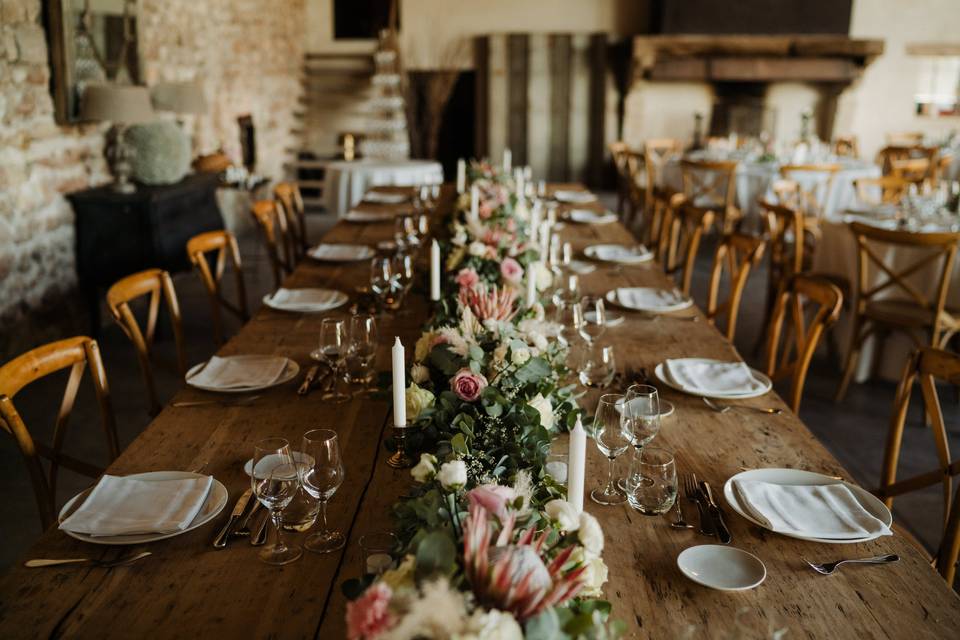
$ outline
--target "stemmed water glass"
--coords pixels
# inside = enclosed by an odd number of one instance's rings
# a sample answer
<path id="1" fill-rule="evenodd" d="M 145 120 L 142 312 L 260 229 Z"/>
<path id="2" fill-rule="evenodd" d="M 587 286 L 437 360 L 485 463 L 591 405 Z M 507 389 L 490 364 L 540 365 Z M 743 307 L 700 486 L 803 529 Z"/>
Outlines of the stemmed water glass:
<path id="1" fill-rule="evenodd" d="M 323 398 L 331 399 L 338 403 L 343 402 L 349 399 L 348 395 L 340 391 L 340 385 L 341 371 L 347 355 L 347 344 L 346 325 L 342 319 L 332 318 L 325 318 L 321 321 L 320 340 L 320 354 L 325 362 L 331 367 L 334 384 L 331 392 Z"/>
<path id="2" fill-rule="evenodd" d="M 351 317 L 349 329 L 349 341 L 346 359 L 347 376 L 350 382 L 362 384 L 365 392 L 369 390 L 374 377 L 373 367 L 378 345 L 378 336 L 376 322 L 373 316 L 362 314 Z"/>
<path id="3" fill-rule="evenodd" d="M 598 487 L 591 492 L 591 499 L 602 505 L 613 505 L 623 503 L 626 499 L 626 495 L 618 489 L 614 475 L 616 458 L 626 451 L 631 442 L 623 427 L 622 417 L 617 405 L 624 401 L 624 396 L 620 394 L 604 394 L 599 400 L 593 424 L 593 435 L 598 448 L 608 459 L 609 463 L 607 481 L 602 488 Z"/>
<path id="4" fill-rule="evenodd" d="M 378 302 L 381 308 L 387 307 L 391 306 L 394 290 L 394 277 L 393 262 L 390 257 L 382 256 L 376 256 L 371 263 L 371 273 L 370 282 L 371 290 L 377 297 Z"/>
<path id="5" fill-rule="evenodd" d="M 659 399 L 657 389 L 651 385 L 634 384 L 627 389 L 622 407 L 624 430 L 629 437 L 634 448 L 633 457 L 635 461 L 640 459 L 644 447 L 654 439 L 659 432 L 661 424 Z M 624 489 L 632 483 L 636 485 L 648 481 L 634 473 L 634 477 L 628 477 L 620 480 L 617 485 Z"/>
<path id="6" fill-rule="evenodd" d="M 395 286 L 398 291 L 398 303 L 404 297 L 412 285 L 415 274 L 414 271 L 414 259 L 412 254 L 405 252 L 398 251 L 393 258 L 393 270 L 395 281 Z"/>
<path id="7" fill-rule="evenodd" d="M 328 553 L 343 547 L 345 543 L 344 535 L 338 531 L 329 529 L 326 510 L 327 504 L 341 485 L 345 475 L 337 433 L 329 429 L 315 429 L 304 434 L 301 449 L 306 461 L 298 466 L 300 481 L 305 491 L 320 502 L 321 529 L 307 537 L 303 544 L 304 549 L 318 553 Z"/>
<path id="8" fill-rule="evenodd" d="M 591 345 L 602 336 L 606 329 L 607 317 L 603 298 L 599 297 L 587 296 L 581 302 L 582 309 L 581 320 L 578 330 L 581 336 Z"/>
<path id="9" fill-rule="evenodd" d="M 267 508 L 276 531 L 276 543 L 265 547 L 258 555 L 263 562 L 276 565 L 283 565 L 294 561 L 301 557 L 302 551 L 298 548 L 287 547 L 283 541 L 281 524 L 282 511 L 292 500 L 299 486 L 297 469 L 293 461 L 288 441 L 281 438 L 269 438 L 255 443 L 251 480 L 253 493 L 263 506 Z"/>

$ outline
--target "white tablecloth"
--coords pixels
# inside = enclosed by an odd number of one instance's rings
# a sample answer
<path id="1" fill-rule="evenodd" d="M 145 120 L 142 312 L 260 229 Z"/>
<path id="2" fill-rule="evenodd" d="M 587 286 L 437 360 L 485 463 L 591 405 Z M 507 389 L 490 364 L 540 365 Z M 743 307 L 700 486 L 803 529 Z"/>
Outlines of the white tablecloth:
<path id="1" fill-rule="evenodd" d="M 342 218 L 352 207 L 361 201 L 363 196 L 373 186 L 417 186 L 423 184 L 437 184 L 443 182 L 443 169 L 439 162 L 423 160 L 409 160 L 387 161 L 363 159 L 355 161 L 339 161 L 328 164 L 325 171 L 324 197 L 327 210 Z"/>
<path id="2" fill-rule="evenodd" d="M 851 295 L 855 295 L 857 276 L 857 248 L 855 238 L 843 216 L 838 215 L 821 221 L 821 236 L 814 255 L 812 271 L 833 274 L 846 278 L 851 286 Z M 898 381 L 902 374 L 906 359 L 915 347 L 912 340 L 906 334 L 892 333 L 886 339 L 877 371 L 881 378 L 892 381 Z M 871 247 L 884 262 L 898 270 L 905 269 L 930 251 L 871 243 Z M 933 264 L 910 275 L 908 281 L 927 296 L 931 296 L 938 284 L 942 261 L 938 260 Z M 850 346 L 854 300 L 850 300 L 833 330 L 840 348 L 843 365 Z M 878 344 L 872 336 L 863 345 L 854 378 L 857 383 L 869 379 Z M 960 307 L 960 288 L 952 285 L 948 292 L 947 307 Z M 877 274 L 877 269 L 872 265 L 869 271 L 871 275 L 869 286 L 875 286 L 888 279 L 885 274 Z M 896 299 L 910 299 L 902 289 L 892 286 L 887 290 L 889 297 Z M 960 277 L 960 263 L 955 263 L 951 282 L 956 283 Z"/>

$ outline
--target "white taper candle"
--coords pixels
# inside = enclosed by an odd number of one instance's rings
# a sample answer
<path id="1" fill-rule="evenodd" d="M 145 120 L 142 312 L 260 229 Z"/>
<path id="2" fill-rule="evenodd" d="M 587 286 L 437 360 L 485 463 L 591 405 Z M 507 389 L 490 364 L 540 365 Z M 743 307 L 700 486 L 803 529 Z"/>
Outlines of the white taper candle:
<path id="1" fill-rule="evenodd" d="M 395 337 L 395 342 L 392 348 L 392 368 L 394 427 L 406 427 L 405 384 L 405 361 L 404 348 L 399 337 Z"/>
<path id="2" fill-rule="evenodd" d="M 503 154 L 502 168 L 505 173 L 510 173 L 512 170 L 512 153 L 510 149 L 504 149 Z"/>
<path id="3" fill-rule="evenodd" d="M 538 262 L 532 262 L 527 266 L 526 281 L 526 304 L 528 308 L 533 306 L 537 301 L 536 273 L 538 269 Z"/>
<path id="4" fill-rule="evenodd" d="M 460 194 L 464 193 L 466 189 L 466 161 L 461 157 L 457 162 L 457 172 L 456 185 L 457 193 Z"/>
<path id="5" fill-rule="evenodd" d="M 441 275 L 440 264 L 441 259 L 440 246 L 435 238 L 431 243 L 430 264 L 430 296 L 432 301 L 440 301 L 440 279 Z"/>
<path id="6" fill-rule="evenodd" d="M 479 187 L 475 184 L 471 186 L 471 209 L 470 211 L 471 219 L 477 220 L 479 216 Z"/>
<path id="7" fill-rule="evenodd" d="M 568 465 L 567 490 L 567 501 L 579 511 L 583 510 L 585 476 L 586 433 L 578 416 L 574 429 L 570 431 Z"/>

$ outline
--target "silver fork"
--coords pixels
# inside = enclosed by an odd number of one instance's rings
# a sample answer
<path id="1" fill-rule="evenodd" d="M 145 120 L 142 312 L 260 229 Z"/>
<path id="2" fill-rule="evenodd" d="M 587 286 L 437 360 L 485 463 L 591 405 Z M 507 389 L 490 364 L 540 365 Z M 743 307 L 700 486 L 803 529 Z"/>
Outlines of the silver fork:
<path id="1" fill-rule="evenodd" d="M 804 560 L 809 566 L 817 572 L 824 575 L 831 575 L 841 564 L 850 563 L 877 564 L 887 564 L 899 561 L 900 557 L 896 554 L 887 554 L 887 555 L 856 559 L 848 559 L 827 563 L 814 563 Z"/>
<path id="2" fill-rule="evenodd" d="M 687 500 L 695 505 L 697 509 L 700 523 L 699 532 L 704 535 L 713 536 L 712 530 L 708 528 L 708 520 L 703 506 L 699 499 L 699 494 L 696 482 L 696 477 L 692 474 L 683 474 L 683 490 L 684 496 Z"/>
<path id="3" fill-rule="evenodd" d="M 739 409 L 750 410 L 766 414 L 774 415 L 778 415 L 782 414 L 782 409 L 778 408 L 763 408 L 744 405 L 739 405 L 723 404 L 706 397 L 703 397 L 703 402 L 711 409 L 719 413 L 725 413 L 731 409 Z"/>
<path id="4" fill-rule="evenodd" d="M 678 495 L 675 501 L 672 509 L 675 514 L 674 519 L 670 524 L 671 527 L 677 529 L 691 529 L 695 528 L 693 525 L 686 522 L 682 508 L 680 496 Z"/>

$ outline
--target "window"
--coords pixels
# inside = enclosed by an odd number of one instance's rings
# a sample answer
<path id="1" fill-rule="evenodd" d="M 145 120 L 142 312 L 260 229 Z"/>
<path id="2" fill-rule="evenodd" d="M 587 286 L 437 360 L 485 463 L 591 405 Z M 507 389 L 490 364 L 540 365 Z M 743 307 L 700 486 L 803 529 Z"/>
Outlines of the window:
<path id="1" fill-rule="evenodd" d="M 914 100 L 917 115 L 935 117 L 960 116 L 960 46 L 939 44 L 918 45 L 908 46 L 908 53 L 916 57 L 919 67 L 915 85 Z"/>

